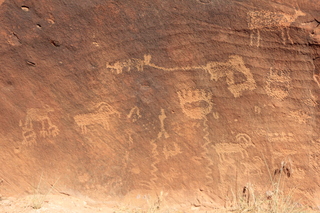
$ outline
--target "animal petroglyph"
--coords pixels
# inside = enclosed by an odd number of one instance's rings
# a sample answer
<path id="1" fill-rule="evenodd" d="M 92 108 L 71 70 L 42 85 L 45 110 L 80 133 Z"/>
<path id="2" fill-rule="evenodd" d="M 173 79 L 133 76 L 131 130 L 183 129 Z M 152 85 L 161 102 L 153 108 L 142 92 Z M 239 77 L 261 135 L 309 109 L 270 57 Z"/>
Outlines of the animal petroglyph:
<path id="1" fill-rule="evenodd" d="M 41 137 L 45 138 L 49 136 L 54 137 L 58 135 L 59 134 L 59 130 L 56 126 L 52 124 L 51 120 L 48 115 L 49 113 L 54 111 L 55 110 L 46 105 L 44 108 L 33 108 L 27 109 L 27 114 L 25 118 L 25 122 L 20 121 L 20 122 L 19 126 L 22 127 L 23 143 L 27 145 L 30 145 L 36 142 L 36 133 L 34 129 L 33 122 L 37 122 L 41 123 L 40 138 Z"/>
<path id="2" fill-rule="evenodd" d="M 146 66 L 150 67 L 164 71 L 186 71 L 197 70 L 206 72 L 210 75 L 210 79 L 217 81 L 221 78 L 226 78 L 226 82 L 228 86 L 229 91 L 236 97 L 240 97 L 245 90 L 253 91 L 256 87 L 256 83 L 250 70 L 245 65 L 243 60 L 241 56 L 233 55 L 230 56 L 228 61 L 224 62 L 209 62 L 205 65 L 201 66 L 196 66 L 176 67 L 168 68 L 164 67 L 151 63 L 151 55 L 144 55 L 144 59 L 128 59 L 123 61 L 119 61 L 114 63 L 107 63 L 106 66 L 107 70 L 111 70 L 112 73 L 120 74 L 124 72 L 137 71 L 141 72 L 144 71 L 144 67 Z"/>
<path id="3" fill-rule="evenodd" d="M 247 148 L 252 147 L 254 147 L 254 145 L 251 140 L 250 136 L 244 133 L 240 133 L 236 135 L 236 142 L 238 143 L 218 143 L 214 145 L 215 149 L 219 156 L 220 161 L 222 162 L 226 161 L 226 156 L 231 155 L 233 155 L 239 152 L 242 158 L 243 159 L 248 156 L 247 152 Z"/>
<path id="4" fill-rule="evenodd" d="M 301 110 L 297 110 L 299 111 L 290 111 L 289 113 L 289 117 L 291 117 L 296 120 L 299 124 L 306 124 L 308 120 L 309 119 L 313 118 L 310 116 L 305 112 Z"/>
<path id="5" fill-rule="evenodd" d="M 108 104 L 104 102 L 102 102 L 98 104 L 97 103 L 95 112 L 83 114 L 76 115 L 74 118 L 75 121 L 80 128 L 82 133 L 85 134 L 87 133 L 87 126 L 92 125 L 98 124 L 103 126 L 106 130 L 110 130 L 110 117 L 114 115 L 120 117 L 120 113 L 114 109 Z"/>
<path id="6" fill-rule="evenodd" d="M 136 106 L 132 108 L 127 116 L 128 119 L 132 119 L 132 122 L 136 122 L 140 117 L 141 119 L 140 109 Z"/>
<path id="7" fill-rule="evenodd" d="M 294 142 L 294 137 L 293 133 L 288 133 L 283 132 L 279 133 L 267 133 L 268 141 L 271 142 Z"/>
<path id="8" fill-rule="evenodd" d="M 181 107 L 183 112 L 189 117 L 195 119 L 203 119 L 210 113 L 212 109 L 213 103 L 211 102 L 212 94 L 211 92 L 206 92 L 205 90 L 197 89 L 195 90 L 182 90 L 177 92 Z"/>
<path id="9" fill-rule="evenodd" d="M 256 41 L 256 46 L 259 47 L 261 38 L 260 35 L 260 30 L 269 31 L 280 30 L 281 32 L 282 39 L 283 44 L 286 44 L 287 39 L 292 45 L 294 43 L 293 42 L 290 36 L 289 29 L 292 23 L 300 16 L 305 16 L 306 14 L 300 10 L 295 10 L 295 13 L 292 15 L 279 12 L 261 11 L 251 11 L 247 13 L 248 19 L 248 27 L 250 31 L 251 29 L 250 38 L 250 45 L 253 46 L 254 44 L 254 38 Z"/>
<path id="10" fill-rule="evenodd" d="M 267 94 L 268 95 L 275 98 L 282 100 L 288 96 L 289 95 L 289 91 L 291 87 L 291 81 L 290 72 L 286 70 L 275 70 L 272 68 L 271 67 L 267 77 L 265 90 Z"/>
<path id="11" fill-rule="evenodd" d="M 163 153 L 166 159 L 169 159 L 167 158 L 172 157 L 182 153 L 180 148 L 178 144 L 176 143 L 174 143 L 174 148 L 173 150 L 169 150 L 167 146 L 165 145 L 163 149 Z"/>
<path id="12" fill-rule="evenodd" d="M 164 109 L 161 109 L 161 114 L 159 115 L 160 125 L 161 130 L 160 131 L 158 134 L 158 139 L 159 139 L 163 136 L 164 138 L 168 138 L 169 136 L 170 135 L 166 132 L 165 128 L 164 121 L 165 120 L 167 116 L 166 117 Z"/>

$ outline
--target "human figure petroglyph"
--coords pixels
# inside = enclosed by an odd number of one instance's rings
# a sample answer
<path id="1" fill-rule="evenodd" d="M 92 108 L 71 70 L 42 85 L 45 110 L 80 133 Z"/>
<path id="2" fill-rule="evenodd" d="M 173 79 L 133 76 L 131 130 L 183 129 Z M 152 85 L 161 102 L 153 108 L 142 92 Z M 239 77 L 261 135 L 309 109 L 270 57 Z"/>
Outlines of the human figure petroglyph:
<path id="1" fill-rule="evenodd" d="M 87 133 L 87 126 L 92 125 L 98 124 L 103 126 L 105 130 L 109 130 L 110 128 L 110 124 L 109 124 L 111 116 L 115 116 L 120 117 L 120 113 L 108 104 L 104 102 L 102 102 L 98 104 L 97 103 L 95 112 L 83 114 L 76 115 L 74 118 L 75 121 L 80 128 L 82 133 L 85 134 Z"/>
<path id="2" fill-rule="evenodd" d="M 278 70 L 274 69 L 271 67 L 267 77 L 265 89 L 266 92 L 269 96 L 282 100 L 288 96 L 289 95 L 289 91 L 291 88 L 291 82 L 290 71 L 288 70 Z"/>
<path id="3" fill-rule="evenodd" d="M 56 127 L 58 126 L 53 125 L 50 118 L 49 117 L 49 113 L 54 111 L 55 110 L 47 105 L 43 108 L 31 108 L 27 109 L 27 114 L 25 118 L 25 122 L 20 121 L 20 122 L 19 126 L 22 127 L 22 131 L 23 139 L 24 137 L 23 143 L 29 145 L 36 142 L 36 135 L 33 124 L 34 122 L 38 122 L 41 123 L 40 137 L 46 138 L 46 137 L 50 136 L 54 137 L 58 135 L 60 130 Z"/>
<path id="4" fill-rule="evenodd" d="M 159 115 L 160 125 L 161 130 L 160 131 L 158 134 L 158 139 L 159 139 L 163 136 L 164 138 L 168 138 L 169 136 L 169 135 L 165 129 L 164 121 L 166 118 L 167 117 L 165 113 L 164 109 L 161 109 L 161 114 Z"/>
<path id="5" fill-rule="evenodd" d="M 243 60 L 241 56 L 235 55 L 229 56 L 229 60 L 225 62 L 209 62 L 205 65 L 199 66 L 173 67 L 170 68 L 159 66 L 151 62 L 151 55 L 144 55 L 144 59 L 128 59 L 124 61 L 120 61 L 112 63 L 107 63 L 106 68 L 117 74 L 125 72 L 136 71 L 144 71 L 144 67 L 146 66 L 150 67 L 164 71 L 184 71 L 197 70 L 207 72 L 210 76 L 210 80 L 214 80 L 217 81 L 221 78 L 225 78 L 228 86 L 229 91 L 236 97 L 240 97 L 245 90 L 253 91 L 256 87 L 256 83 L 251 72 L 249 68 L 246 67 Z M 238 74 L 242 75 L 244 79 L 237 79 Z M 240 83 L 237 82 L 240 80 Z"/>
<path id="6" fill-rule="evenodd" d="M 252 147 L 254 147 L 254 145 L 251 140 L 250 136 L 244 133 L 240 133 L 236 135 L 236 142 L 238 143 L 217 143 L 214 145 L 215 149 L 219 156 L 220 161 L 222 162 L 226 161 L 226 156 L 233 154 L 240 153 L 242 159 L 245 159 L 243 158 L 248 157 L 247 148 Z"/>
<path id="7" fill-rule="evenodd" d="M 251 29 L 250 38 L 250 45 L 253 46 L 254 38 L 255 36 L 256 42 L 256 46 L 259 47 L 261 38 L 260 35 L 260 30 L 280 30 L 283 42 L 283 44 L 286 44 L 287 39 L 292 45 L 294 43 L 293 42 L 290 36 L 289 29 L 292 23 L 300 16 L 305 16 L 306 14 L 300 10 L 295 10 L 295 13 L 292 15 L 279 12 L 263 11 L 251 11 L 247 13 L 248 19 L 248 27 L 250 31 Z"/>

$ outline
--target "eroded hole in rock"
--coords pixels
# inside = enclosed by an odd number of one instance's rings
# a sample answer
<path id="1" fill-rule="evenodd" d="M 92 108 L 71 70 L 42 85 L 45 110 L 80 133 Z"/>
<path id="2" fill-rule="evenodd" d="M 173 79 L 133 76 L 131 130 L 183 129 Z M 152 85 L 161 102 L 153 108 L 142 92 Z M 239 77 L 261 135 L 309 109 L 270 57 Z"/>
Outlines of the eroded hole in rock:
<path id="1" fill-rule="evenodd" d="M 61 45 L 59 41 L 55 40 L 50 40 L 50 42 L 53 46 L 58 47 L 62 46 Z"/>
<path id="2" fill-rule="evenodd" d="M 36 64 L 34 62 L 30 61 L 27 60 L 26 63 L 27 65 L 32 66 L 36 66 Z"/>
<path id="3" fill-rule="evenodd" d="M 24 5 L 20 7 L 22 8 L 21 9 L 24 11 L 29 11 L 29 7 Z"/>

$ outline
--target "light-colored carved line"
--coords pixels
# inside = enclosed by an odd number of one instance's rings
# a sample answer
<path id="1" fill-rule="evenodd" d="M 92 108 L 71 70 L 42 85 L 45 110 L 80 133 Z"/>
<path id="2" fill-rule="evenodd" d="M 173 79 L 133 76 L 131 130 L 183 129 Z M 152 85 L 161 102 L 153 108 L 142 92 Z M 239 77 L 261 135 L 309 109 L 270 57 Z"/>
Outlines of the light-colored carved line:
<path id="1" fill-rule="evenodd" d="M 158 170 L 157 166 L 156 165 L 160 162 L 159 155 L 158 150 L 157 152 L 157 147 L 158 147 L 156 143 L 156 140 L 152 140 L 150 143 L 152 147 L 152 157 L 154 160 L 151 165 L 152 168 L 151 173 L 151 177 L 150 181 L 153 186 L 156 186 L 156 182 L 158 178 L 157 174 L 156 174 Z"/>
<path id="2" fill-rule="evenodd" d="M 137 115 L 137 119 L 135 117 L 133 121 L 134 122 L 138 119 L 141 118 L 140 109 L 136 106 L 132 108 L 127 116 L 127 118 L 132 118 L 133 114 L 136 114 Z"/>
<path id="3" fill-rule="evenodd" d="M 204 144 L 202 145 L 203 151 L 201 154 L 201 156 L 207 160 L 208 160 L 208 165 L 207 163 L 205 167 L 206 169 L 206 176 L 207 180 L 206 185 L 209 186 L 214 182 L 213 177 L 212 167 L 214 164 L 214 163 L 210 157 L 210 153 L 208 147 L 211 142 L 210 143 L 209 134 L 209 130 L 208 132 L 209 127 L 207 123 L 207 119 L 206 116 L 203 120 L 203 124 L 204 128 L 203 127 L 204 137 Z"/>
<path id="4" fill-rule="evenodd" d="M 166 131 L 164 125 L 164 120 L 165 120 L 167 116 L 166 117 L 164 109 L 161 109 L 161 114 L 159 115 L 160 125 L 161 130 L 160 131 L 158 134 L 158 137 L 156 138 L 160 139 L 163 135 L 164 138 L 168 138 L 169 136 L 169 135 Z"/>
<path id="5" fill-rule="evenodd" d="M 166 144 L 163 149 L 163 153 L 166 159 L 169 159 L 167 158 L 172 157 L 182 153 L 180 148 L 177 143 L 174 143 L 174 150 L 168 150 Z"/>

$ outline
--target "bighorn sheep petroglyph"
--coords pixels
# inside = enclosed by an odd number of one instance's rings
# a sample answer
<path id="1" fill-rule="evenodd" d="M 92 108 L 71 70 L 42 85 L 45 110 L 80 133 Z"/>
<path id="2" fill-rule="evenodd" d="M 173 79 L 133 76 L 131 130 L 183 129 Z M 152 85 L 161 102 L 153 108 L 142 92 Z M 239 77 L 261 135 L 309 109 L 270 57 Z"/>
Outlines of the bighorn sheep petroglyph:
<path id="1" fill-rule="evenodd" d="M 254 37 L 256 37 L 256 46 L 259 47 L 261 38 L 260 37 L 260 30 L 281 30 L 281 35 L 283 40 L 283 44 L 287 43 L 286 42 L 286 36 L 289 41 L 293 44 L 293 42 L 290 36 L 289 32 L 289 28 L 294 21 L 300 16 L 305 16 L 306 14 L 299 9 L 294 11 L 296 12 L 292 15 L 279 12 L 261 11 L 251 11 L 247 13 L 248 17 L 248 26 L 251 31 L 250 36 L 250 44 L 252 47 L 253 43 Z"/>

